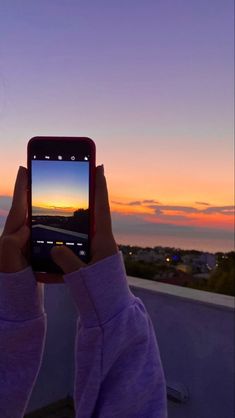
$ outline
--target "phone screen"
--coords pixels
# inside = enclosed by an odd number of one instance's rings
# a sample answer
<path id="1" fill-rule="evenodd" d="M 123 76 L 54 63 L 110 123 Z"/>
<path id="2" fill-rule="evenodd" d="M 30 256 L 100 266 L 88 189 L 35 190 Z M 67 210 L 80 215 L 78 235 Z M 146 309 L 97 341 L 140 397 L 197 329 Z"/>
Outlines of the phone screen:
<path id="1" fill-rule="evenodd" d="M 46 142 L 32 152 L 30 152 L 31 180 L 31 252 L 32 264 L 37 271 L 54 272 L 61 270 L 53 264 L 50 254 L 51 248 L 56 245 L 64 245 L 68 247 L 73 251 L 84 261 L 88 261 L 89 257 L 91 224 L 90 208 L 90 184 L 91 168 L 90 166 L 92 157 L 90 152 L 89 147 L 79 147 L 79 143 L 72 142 L 70 146 L 58 141 L 57 144 L 47 146 Z"/>

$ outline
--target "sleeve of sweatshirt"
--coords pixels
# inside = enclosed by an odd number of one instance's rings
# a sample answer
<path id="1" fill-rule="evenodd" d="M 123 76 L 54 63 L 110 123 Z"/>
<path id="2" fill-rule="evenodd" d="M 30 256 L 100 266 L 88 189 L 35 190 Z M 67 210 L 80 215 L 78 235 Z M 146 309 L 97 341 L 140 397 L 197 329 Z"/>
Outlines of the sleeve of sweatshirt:
<path id="1" fill-rule="evenodd" d="M 0 418 L 22 418 L 27 407 L 29 399 L 38 375 L 42 359 L 44 349 L 46 330 L 46 314 L 44 310 L 43 295 L 44 297 L 44 285 L 41 283 L 37 283 L 31 268 L 27 268 L 17 273 L 0 273 Z"/>
<path id="2" fill-rule="evenodd" d="M 64 276 L 65 283 L 69 286 L 73 298 L 78 310 L 77 331 L 75 347 L 75 366 L 74 399 L 76 414 L 76 418 L 167 418 L 165 381 L 157 341 L 151 320 L 141 299 L 133 295 L 129 288 L 121 252 L 96 263 Z"/>

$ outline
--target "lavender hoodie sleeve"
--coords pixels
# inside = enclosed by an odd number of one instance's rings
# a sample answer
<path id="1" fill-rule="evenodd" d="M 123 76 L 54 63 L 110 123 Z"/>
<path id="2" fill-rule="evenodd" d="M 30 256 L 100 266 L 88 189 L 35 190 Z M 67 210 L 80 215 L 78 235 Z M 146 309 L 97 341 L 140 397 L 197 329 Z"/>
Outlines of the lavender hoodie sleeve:
<path id="1" fill-rule="evenodd" d="M 151 320 L 142 301 L 131 293 L 127 281 L 121 252 L 94 264 L 64 276 L 65 282 L 69 287 L 78 310 L 77 333 L 75 347 L 75 367 L 74 397 L 76 413 L 76 418 L 167 418 L 165 380 L 155 334 Z"/>
<path id="2" fill-rule="evenodd" d="M 38 375 L 42 358 L 45 340 L 46 328 L 46 315 L 44 311 L 43 298 L 44 284 L 37 284 L 36 280 L 30 267 L 29 267 L 17 273 L 0 273 L 0 418 L 19 418 L 23 417 L 32 391 Z"/>
<path id="3" fill-rule="evenodd" d="M 122 257 L 120 253 L 78 271 L 64 276 L 65 282 L 69 287 L 78 310 L 77 333 L 75 348 L 75 366 L 74 399 L 77 418 L 167 418 L 165 383 L 157 342 L 151 321 L 142 301 L 131 293 L 127 281 Z M 24 414 L 39 372 L 44 348 L 46 329 L 46 316 L 43 305 L 43 284 L 37 284 L 30 267 L 16 274 L 0 274 L 0 418 L 22 418 Z"/>

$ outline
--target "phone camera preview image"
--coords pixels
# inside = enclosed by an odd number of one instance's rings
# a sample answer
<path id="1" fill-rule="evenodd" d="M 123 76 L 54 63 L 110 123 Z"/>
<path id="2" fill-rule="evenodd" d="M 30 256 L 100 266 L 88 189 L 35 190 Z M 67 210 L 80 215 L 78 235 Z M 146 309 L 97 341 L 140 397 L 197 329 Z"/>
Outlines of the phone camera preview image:
<path id="1" fill-rule="evenodd" d="M 55 265 L 52 260 L 50 254 L 51 248 L 56 245 L 65 245 L 73 251 L 84 261 L 87 261 L 89 249 L 88 241 L 89 237 L 89 159 L 77 161 L 75 158 L 68 157 L 68 160 L 64 160 L 61 155 L 57 156 L 55 160 L 52 160 L 49 155 L 45 155 L 43 159 L 38 160 L 33 157 L 31 161 L 31 193 L 32 198 L 31 253 L 33 266 L 36 271 L 47 272 L 61 272 L 60 268 Z"/>

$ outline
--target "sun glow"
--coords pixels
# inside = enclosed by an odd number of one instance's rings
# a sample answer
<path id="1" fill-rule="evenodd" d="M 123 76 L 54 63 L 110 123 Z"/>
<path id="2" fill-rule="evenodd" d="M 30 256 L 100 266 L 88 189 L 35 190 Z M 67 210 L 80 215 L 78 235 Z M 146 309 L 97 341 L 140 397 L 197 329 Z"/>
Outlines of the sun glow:
<path id="1" fill-rule="evenodd" d="M 68 205 L 68 202 L 64 201 L 52 201 L 44 203 L 45 202 L 38 202 L 34 201 L 33 204 L 34 207 L 37 207 L 42 209 L 55 210 L 62 210 L 66 212 L 73 212 L 78 209 L 87 209 L 87 204 L 86 206 L 85 202 L 73 202 L 73 205 Z"/>
<path id="2" fill-rule="evenodd" d="M 213 208 L 213 205 L 189 203 L 179 203 L 173 202 L 162 205 L 153 200 L 141 201 L 128 201 L 120 198 L 118 199 L 114 199 L 111 203 L 111 210 L 122 215 L 138 215 L 143 221 L 159 224 L 169 224 L 174 225 L 202 227 L 214 228 L 232 230 L 234 223 L 234 214 L 232 208 L 229 213 L 223 212 L 223 206 L 220 208 Z M 206 208 L 213 209 L 212 212 L 204 212 Z"/>

